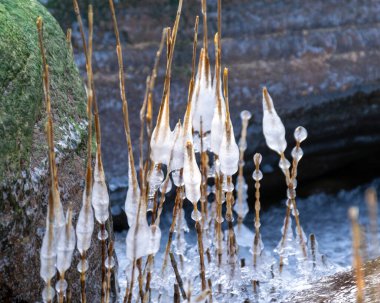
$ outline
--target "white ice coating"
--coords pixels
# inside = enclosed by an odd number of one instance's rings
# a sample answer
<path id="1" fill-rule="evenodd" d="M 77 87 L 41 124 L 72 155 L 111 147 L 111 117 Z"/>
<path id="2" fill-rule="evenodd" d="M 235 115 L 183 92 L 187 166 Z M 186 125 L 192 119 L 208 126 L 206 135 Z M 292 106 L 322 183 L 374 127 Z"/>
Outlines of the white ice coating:
<path id="1" fill-rule="evenodd" d="M 196 160 L 194 151 L 193 146 L 191 142 L 187 141 L 185 151 L 185 156 L 183 173 L 183 177 L 185 185 L 186 198 L 191 202 L 194 203 L 198 202 L 201 196 L 200 188 L 201 182 L 201 174 L 198 166 Z"/>
<path id="2" fill-rule="evenodd" d="M 157 120 L 157 123 L 153 131 L 150 143 L 151 149 L 151 158 L 153 162 L 168 165 L 170 158 L 170 153 L 173 141 L 173 138 L 169 123 L 169 95 L 167 95 L 165 101 L 160 110 L 161 111 Z"/>
<path id="3" fill-rule="evenodd" d="M 266 89 L 265 87 L 263 90 L 263 131 L 267 146 L 271 149 L 275 151 L 280 154 L 284 152 L 286 148 L 287 144 L 285 137 L 285 128 L 273 105 L 272 99 Z"/>
<path id="4" fill-rule="evenodd" d="M 138 210 L 138 205 L 140 198 L 140 189 L 138 184 L 136 181 L 136 186 L 134 189 L 133 183 L 133 179 L 131 169 L 129 165 L 128 174 L 128 189 L 125 202 L 125 212 L 127 216 L 129 226 L 135 224 Z"/>
<path id="5" fill-rule="evenodd" d="M 202 132 L 205 133 L 211 130 L 212 120 L 214 115 L 215 101 L 215 92 L 212 85 L 210 68 L 206 66 L 207 63 L 205 51 L 202 49 L 201 53 L 200 62 L 198 67 L 197 78 L 194 91 L 193 98 L 193 104 L 194 108 L 192 118 L 193 129 L 200 133 L 201 129 L 201 119 L 202 121 Z"/>
<path id="6" fill-rule="evenodd" d="M 107 188 L 105 180 L 105 176 L 102 167 L 99 169 L 98 155 L 97 154 L 95 163 L 94 174 L 94 181 L 92 193 L 92 207 L 93 205 L 96 220 L 101 224 L 105 223 L 109 216 L 109 197 Z"/>
<path id="7" fill-rule="evenodd" d="M 248 187 L 243 176 L 239 176 L 237 179 L 236 189 L 237 193 L 237 203 L 235 203 L 234 207 L 234 211 L 237 213 L 240 218 L 244 218 L 247 214 L 249 211 L 248 202 L 247 204 L 248 195 L 247 193 Z"/>
<path id="8" fill-rule="evenodd" d="M 231 176 L 236 173 L 238 169 L 239 155 L 239 149 L 235 139 L 233 128 L 231 121 L 229 121 L 230 126 L 230 130 L 228 132 L 226 126 L 224 129 L 221 143 L 219 151 L 220 167 L 222 173 L 226 176 Z"/>
<path id="9" fill-rule="evenodd" d="M 44 235 L 41 249 L 40 254 L 40 275 L 43 280 L 47 283 L 47 281 L 54 277 L 56 270 L 55 266 L 57 255 L 54 246 L 54 240 L 53 231 L 50 230 L 51 226 L 47 220 L 46 224 L 47 228 Z"/>
<path id="10" fill-rule="evenodd" d="M 149 255 L 152 250 L 150 241 L 151 237 L 151 230 L 148 224 L 146 216 L 146 205 L 144 201 L 141 201 L 140 211 L 138 213 L 138 208 L 136 215 L 138 214 L 138 224 L 136 224 L 136 219 L 129 221 L 130 227 L 127 234 L 126 243 L 126 255 L 129 260 L 137 259 L 141 257 Z"/>
<path id="11" fill-rule="evenodd" d="M 88 250 L 91 244 L 91 240 L 94 227 L 94 217 L 93 210 L 91 206 L 90 201 L 86 201 L 86 191 L 84 191 L 83 196 L 83 203 L 79 215 L 76 228 L 77 244 L 77 248 L 81 254 Z"/>
<path id="12" fill-rule="evenodd" d="M 180 122 L 178 122 L 172 134 L 173 138 L 177 138 L 175 141 L 173 149 L 173 156 L 170 165 L 170 171 L 182 169 L 184 165 L 184 130 Z"/>
<path id="13" fill-rule="evenodd" d="M 224 97 L 223 98 L 221 80 L 219 88 L 217 86 L 216 75 L 213 82 L 215 84 L 213 85 L 214 91 L 214 97 L 216 101 L 216 105 L 214 109 L 211 128 L 211 144 L 210 142 L 211 149 L 215 154 L 219 154 L 219 151 L 222 139 L 225 122 L 225 113 L 226 113 Z M 218 100 L 217 88 L 219 91 L 220 100 Z"/>
<path id="14" fill-rule="evenodd" d="M 66 217 L 66 225 L 64 229 L 63 228 L 60 235 L 59 235 L 57 247 L 57 262 L 56 266 L 60 274 L 62 274 L 69 269 L 72 261 L 72 258 L 75 247 L 76 242 L 75 231 L 71 221 L 71 211 L 68 211 Z"/>
<path id="15" fill-rule="evenodd" d="M 55 235 L 58 235 L 65 225 L 65 217 L 62 204 L 60 198 L 60 196 L 58 188 L 57 187 L 55 191 L 53 191 L 54 198 L 54 231 Z M 54 239 L 57 240 L 57 237 Z"/>

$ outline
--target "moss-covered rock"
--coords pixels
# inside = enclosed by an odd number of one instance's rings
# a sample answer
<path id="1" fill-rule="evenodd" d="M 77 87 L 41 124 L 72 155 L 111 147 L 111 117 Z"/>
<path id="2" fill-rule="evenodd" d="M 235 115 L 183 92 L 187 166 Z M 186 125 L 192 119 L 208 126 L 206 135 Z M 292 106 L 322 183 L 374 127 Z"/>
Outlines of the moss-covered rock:
<path id="1" fill-rule="evenodd" d="M 86 154 L 86 99 L 84 86 L 67 45 L 64 33 L 57 22 L 37 0 L 1 0 L 0 6 L 0 167 L 0 302 L 40 302 L 43 282 L 39 274 L 40 263 L 39 255 L 46 218 L 48 185 L 47 162 L 47 145 L 45 129 L 46 116 L 43 98 L 41 57 L 38 45 L 36 22 L 38 16 L 42 16 L 44 23 L 44 41 L 50 73 L 50 83 L 59 183 L 63 208 L 67 209 L 68 203 L 73 203 L 74 214 L 78 214 L 81 205 Z M 87 275 L 87 293 L 89 302 L 100 302 L 101 273 L 100 266 L 100 245 L 94 230 L 92 249 L 88 254 L 90 268 Z M 73 302 L 78 302 L 80 289 L 76 265 L 79 259 L 76 252 L 73 264 L 67 275 L 73 295 Z"/>
<path id="2" fill-rule="evenodd" d="M 78 123 L 85 117 L 85 95 L 82 82 L 78 81 L 79 76 L 71 54 L 67 49 L 65 37 L 57 22 L 37 1 L 29 0 L 14 1 L 10 0 L 5 0 L 0 2 L 0 27 L 1 31 L 0 48 L 0 136 L 2 140 L 0 147 L 0 181 L 7 183 L 13 181 L 21 176 L 21 172 L 28 169 L 33 158 L 40 159 L 40 154 L 46 155 L 44 144 L 33 139 L 37 134 L 44 136 L 43 93 L 41 75 L 41 57 L 39 52 L 36 25 L 36 19 L 39 15 L 43 17 L 45 22 L 44 42 L 47 50 L 47 58 L 51 73 L 52 105 L 54 112 L 54 119 L 56 124 L 67 128 L 70 124 L 76 128 Z M 56 128 L 56 138 L 58 142 L 65 139 L 68 130 Z"/>

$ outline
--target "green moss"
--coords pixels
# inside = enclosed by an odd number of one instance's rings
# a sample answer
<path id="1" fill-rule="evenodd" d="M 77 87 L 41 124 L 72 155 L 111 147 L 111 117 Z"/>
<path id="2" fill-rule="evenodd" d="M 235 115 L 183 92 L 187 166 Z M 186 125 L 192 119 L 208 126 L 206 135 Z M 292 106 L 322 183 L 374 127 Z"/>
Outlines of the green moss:
<path id="1" fill-rule="evenodd" d="M 45 111 L 43 98 L 41 61 L 36 28 L 36 20 L 38 16 L 42 16 L 44 23 L 44 40 L 50 72 L 50 85 L 55 127 L 55 139 L 59 142 L 63 137 L 63 131 L 59 129 L 59 125 L 66 125 L 71 122 L 78 122 L 86 117 L 86 106 L 84 87 L 70 52 L 68 51 L 64 34 L 58 23 L 47 11 L 44 7 L 35 0 L 1 0 L 0 5 L 0 30 L 1 34 L 0 47 L 0 133 L 1 140 L 0 149 L 0 183 L 7 183 L 19 177 L 22 170 L 28 170 L 31 158 L 38 159 L 39 155 L 46 154 L 46 142 L 44 130 Z"/>

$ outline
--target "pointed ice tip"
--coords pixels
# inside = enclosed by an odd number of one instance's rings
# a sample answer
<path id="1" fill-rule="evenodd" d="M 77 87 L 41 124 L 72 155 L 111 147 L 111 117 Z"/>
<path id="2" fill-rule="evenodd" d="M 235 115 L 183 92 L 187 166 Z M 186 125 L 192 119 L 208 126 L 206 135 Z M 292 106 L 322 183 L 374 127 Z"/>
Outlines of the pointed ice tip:
<path id="1" fill-rule="evenodd" d="M 353 221 L 356 221 L 358 219 L 359 211 L 358 207 L 350 207 L 348 211 L 349 218 Z"/>
<path id="2" fill-rule="evenodd" d="M 264 100 L 269 111 L 273 110 L 272 109 L 272 101 L 270 96 L 266 87 L 264 85 L 263 90 L 263 100 Z"/>

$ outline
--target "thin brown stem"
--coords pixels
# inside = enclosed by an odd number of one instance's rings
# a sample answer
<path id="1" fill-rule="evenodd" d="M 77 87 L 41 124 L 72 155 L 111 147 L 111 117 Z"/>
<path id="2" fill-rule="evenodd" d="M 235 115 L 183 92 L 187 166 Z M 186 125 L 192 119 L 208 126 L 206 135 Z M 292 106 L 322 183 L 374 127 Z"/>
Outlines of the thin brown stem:
<path id="1" fill-rule="evenodd" d="M 182 200 L 181 195 L 181 193 L 183 189 L 182 187 L 178 187 L 176 191 L 175 204 L 173 208 L 173 212 L 171 225 L 169 231 L 168 239 L 165 250 L 164 258 L 161 270 L 161 274 L 164 274 L 167 264 L 167 260 L 170 250 L 172 242 L 174 232 L 177 219 L 177 216 L 179 212 L 179 208 L 181 200 Z"/>
<path id="2" fill-rule="evenodd" d="M 108 261 L 107 276 L 107 280 L 106 299 L 106 303 L 109 303 L 110 299 L 111 285 L 111 275 L 112 267 L 111 265 L 113 253 L 113 246 L 114 242 L 111 240 L 109 244 L 108 251 Z"/>
<path id="3" fill-rule="evenodd" d="M 100 229 L 102 237 L 101 243 L 101 247 L 102 265 L 102 273 L 101 278 L 102 276 L 101 291 L 101 302 L 104 302 L 105 298 L 106 286 L 106 268 L 105 264 L 106 256 L 106 243 L 105 236 L 106 228 L 105 230 L 105 225 L 104 223 L 100 225 Z"/>
<path id="4" fill-rule="evenodd" d="M 187 300 L 187 296 L 185 290 L 184 291 L 183 281 L 179 273 L 177 263 L 175 259 L 174 254 L 171 252 L 169 253 L 171 262 L 176 278 L 177 282 L 181 292 L 182 296 L 184 300 Z"/>
<path id="5" fill-rule="evenodd" d="M 355 272 L 356 277 L 357 295 L 357 303 L 361 303 L 365 302 L 364 290 L 365 288 L 364 274 L 362 266 L 362 259 L 360 253 L 361 238 L 361 234 L 360 227 L 358 223 L 358 208 L 352 206 L 349 210 L 349 216 L 351 220 L 352 224 L 353 249 L 353 265 Z"/>
<path id="6" fill-rule="evenodd" d="M 200 271 L 201 283 L 201 287 L 203 291 L 206 290 L 207 285 L 206 284 L 205 268 L 204 259 L 204 249 L 203 244 L 202 229 L 201 225 L 198 221 L 195 223 L 195 227 L 197 232 L 197 236 L 198 250 L 200 258 Z"/>
<path id="7" fill-rule="evenodd" d="M 81 260 L 82 268 L 80 277 L 81 291 L 81 301 L 82 303 L 86 303 L 87 302 L 86 295 L 86 272 L 84 266 L 85 266 L 86 258 L 86 254 L 84 251 L 83 254 L 81 256 Z"/>

